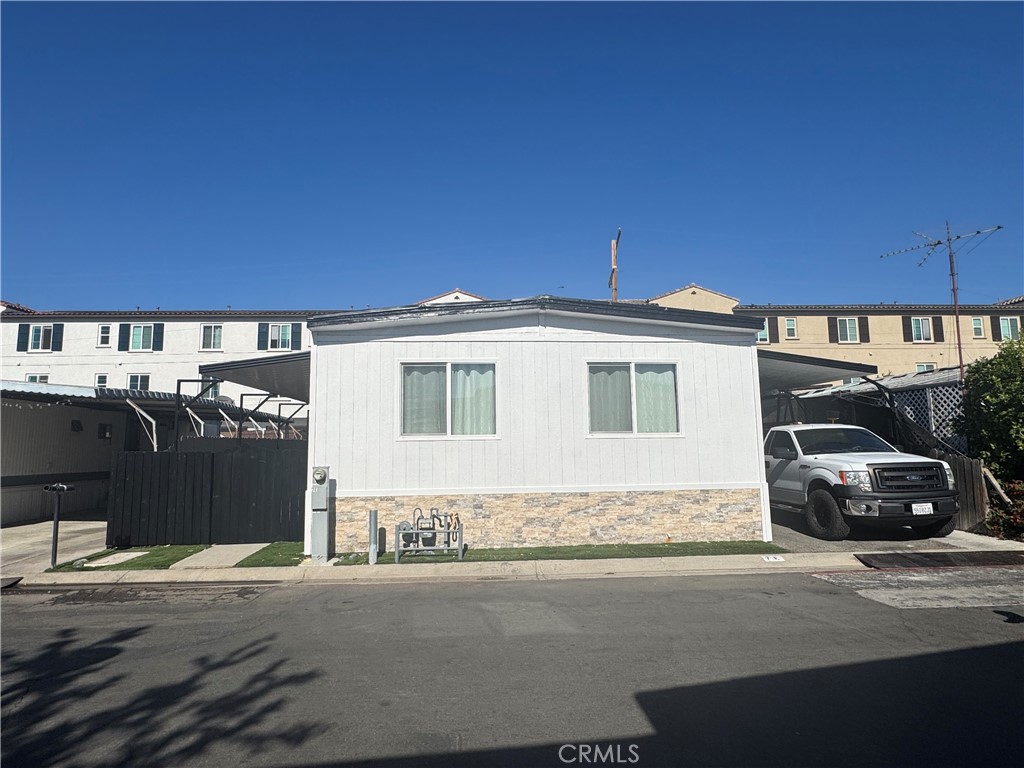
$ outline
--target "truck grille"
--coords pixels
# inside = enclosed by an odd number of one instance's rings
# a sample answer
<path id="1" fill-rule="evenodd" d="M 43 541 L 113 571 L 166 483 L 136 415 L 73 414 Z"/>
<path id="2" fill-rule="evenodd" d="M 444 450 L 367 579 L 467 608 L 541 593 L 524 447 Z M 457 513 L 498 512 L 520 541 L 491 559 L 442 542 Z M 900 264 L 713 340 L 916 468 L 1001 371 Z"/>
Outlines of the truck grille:
<path id="1" fill-rule="evenodd" d="M 946 479 L 942 465 L 928 464 L 930 465 L 878 466 L 872 468 L 874 475 L 876 486 L 879 490 L 900 491 L 942 490 L 946 488 Z"/>

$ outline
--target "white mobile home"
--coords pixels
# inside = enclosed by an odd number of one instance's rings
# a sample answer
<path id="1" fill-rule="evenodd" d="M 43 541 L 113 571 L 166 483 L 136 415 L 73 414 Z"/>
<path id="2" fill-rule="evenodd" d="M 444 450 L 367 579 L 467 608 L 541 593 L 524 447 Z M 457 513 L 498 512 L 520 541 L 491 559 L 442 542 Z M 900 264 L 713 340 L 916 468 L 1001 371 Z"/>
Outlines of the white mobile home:
<path id="1" fill-rule="evenodd" d="M 376 509 L 385 528 L 411 518 L 415 507 L 459 512 L 469 544 L 476 547 L 696 540 L 771 539 L 763 462 L 756 334 L 763 324 L 757 319 L 636 304 L 543 297 L 340 313 L 310 319 L 310 466 L 330 466 L 337 551 L 366 550 L 366 511 Z"/>

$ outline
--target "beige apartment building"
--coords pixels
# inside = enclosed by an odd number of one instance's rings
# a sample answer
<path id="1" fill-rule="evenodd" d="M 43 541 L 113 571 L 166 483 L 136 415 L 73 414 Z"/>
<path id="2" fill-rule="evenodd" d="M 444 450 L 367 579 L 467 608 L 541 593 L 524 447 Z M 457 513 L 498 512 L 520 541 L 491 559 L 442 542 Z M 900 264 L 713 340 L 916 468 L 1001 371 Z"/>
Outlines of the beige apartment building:
<path id="1" fill-rule="evenodd" d="M 670 307 L 727 313 L 762 318 L 765 324 L 758 338 L 758 344 L 778 351 L 876 365 L 880 376 L 924 371 L 959 365 L 955 318 L 953 305 L 896 304 L 806 305 L 743 305 L 735 298 L 692 284 L 650 299 L 650 303 Z M 959 323 L 964 365 L 995 354 L 1001 341 L 1019 338 L 1024 324 L 1024 300 L 1023 296 L 991 304 L 961 304 Z"/>

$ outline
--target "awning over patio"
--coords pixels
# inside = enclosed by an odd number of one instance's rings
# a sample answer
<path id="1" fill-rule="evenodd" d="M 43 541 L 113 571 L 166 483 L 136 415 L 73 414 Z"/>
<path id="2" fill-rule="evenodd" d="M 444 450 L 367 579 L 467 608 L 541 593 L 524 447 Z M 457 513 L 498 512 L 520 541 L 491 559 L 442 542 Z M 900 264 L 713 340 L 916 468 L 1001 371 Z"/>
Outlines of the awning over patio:
<path id="1" fill-rule="evenodd" d="M 199 366 L 200 375 L 212 376 L 238 384 L 309 403 L 310 351 L 256 358 Z M 846 378 L 861 377 L 877 373 L 877 366 L 779 352 L 766 349 L 758 349 L 760 390 L 763 395 L 778 390 L 804 389 Z"/>
<path id="2" fill-rule="evenodd" d="M 210 376 L 279 396 L 287 397 L 305 403 L 309 403 L 310 361 L 310 351 L 288 354 L 281 354 L 220 363 L 214 363 L 200 366 L 199 371 L 202 376 Z"/>

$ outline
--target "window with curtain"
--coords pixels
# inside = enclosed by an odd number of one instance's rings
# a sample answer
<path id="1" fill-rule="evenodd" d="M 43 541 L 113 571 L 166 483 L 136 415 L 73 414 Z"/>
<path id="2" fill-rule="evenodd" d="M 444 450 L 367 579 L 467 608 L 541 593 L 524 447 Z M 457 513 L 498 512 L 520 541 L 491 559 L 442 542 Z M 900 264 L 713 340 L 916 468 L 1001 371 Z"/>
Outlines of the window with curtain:
<path id="1" fill-rule="evenodd" d="M 592 363 L 588 367 L 590 433 L 658 434 L 656 433 L 679 433 L 678 402 L 675 364 Z"/>
<path id="2" fill-rule="evenodd" d="M 496 389 L 494 364 L 429 363 L 402 364 L 402 435 L 434 435 L 445 436 L 496 435 Z"/>

